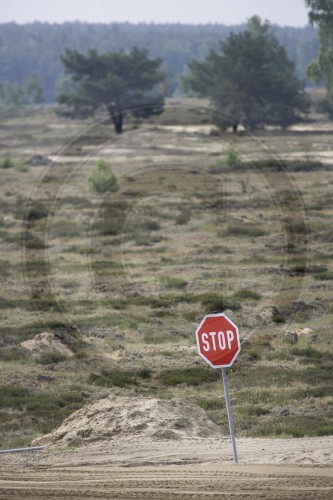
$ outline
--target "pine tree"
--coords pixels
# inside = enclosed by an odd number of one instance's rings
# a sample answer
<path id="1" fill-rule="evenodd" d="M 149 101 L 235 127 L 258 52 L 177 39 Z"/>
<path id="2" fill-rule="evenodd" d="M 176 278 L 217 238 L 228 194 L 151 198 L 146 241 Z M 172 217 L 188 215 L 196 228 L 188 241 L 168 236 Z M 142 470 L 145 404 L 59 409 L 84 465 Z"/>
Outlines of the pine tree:
<path id="1" fill-rule="evenodd" d="M 234 124 L 235 130 L 240 122 L 247 127 L 254 129 L 266 124 L 276 124 L 285 127 L 300 120 L 300 113 L 308 111 L 309 101 L 301 82 L 294 73 L 294 63 L 288 59 L 285 49 L 279 44 L 272 33 L 268 22 L 262 24 L 259 18 L 255 16 L 248 23 L 247 29 L 241 33 L 237 34 L 232 33 L 225 42 L 220 42 L 220 53 L 213 51 L 202 61 L 192 61 L 189 65 L 190 74 L 183 77 L 184 85 L 201 96 L 208 96 L 215 108 L 229 116 Z M 227 123 L 223 119 L 218 123 L 222 126 Z"/>
<path id="2" fill-rule="evenodd" d="M 91 115 L 103 106 L 108 112 L 114 125 L 116 133 L 122 133 L 124 117 L 129 113 L 145 118 L 163 112 L 163 97 L 157 93 L 153 94 L 152 90 L 163 78 L 163 74 L 160 70 L 161 59 L 149 59 L 147 50 L 141 50 L 134 48 L 129 52 L 108 52 L 100 55 L 96 50 L 90 49 L 87 56 L 74 50 L 67 49 L 61 57 L 66 72 L 71 78 L 72 84 L 58 94 L 57 99 L 62 108 L 62 115 L 73 117 L 86 117 Z"/>

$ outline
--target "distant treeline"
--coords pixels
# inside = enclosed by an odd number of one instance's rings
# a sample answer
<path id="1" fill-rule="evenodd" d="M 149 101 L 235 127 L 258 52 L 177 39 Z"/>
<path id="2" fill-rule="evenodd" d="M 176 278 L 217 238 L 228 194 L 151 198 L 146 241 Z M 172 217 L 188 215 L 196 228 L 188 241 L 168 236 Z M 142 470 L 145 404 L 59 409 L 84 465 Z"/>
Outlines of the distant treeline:
<path id="1" fill-rule="evenodd" d="M 178 89 L 178 75 L 185 71 L 186 63 L 193 59 L 203 59 L 211 48 L 216 49 L 220 40 L 225 40 L 231 32 L 238 33 L 244 30 L 247 25 L 227 26 L 220 24 L 193 25 L 175 24 L 136 24 L 126 23 L 92 24 L 77 22 L 70 22 L 62 24 L 36 23 L 21 25 L 10 23 L 0 25 L 0 82 L 8 82 L 22 84 L 27 77 L 33 73 L 38 75 L 43 87 L 46 102 L 54 102 L 56 83 L 63 74 L 63 69 L 60 59 L 60 55 L 66 47 L 84 52 L 90 48 L 95 48 L 101 53 L 108 51 L 128 50 L 135 46 L 139 48 L 148 48 L 150 56 L 161 58 L 164 62 L 164 68 L 167 76 L 165 86 L 165 95 L 173 95 Z M 279 42 L 284 45 L 289 56 L 295 63 L 297 75 L 305 79 L 306 66 L 316 57 L 318 50 L 317 32 L 313 27 L 298 28 L 273 26 L 273 31 Z"/>

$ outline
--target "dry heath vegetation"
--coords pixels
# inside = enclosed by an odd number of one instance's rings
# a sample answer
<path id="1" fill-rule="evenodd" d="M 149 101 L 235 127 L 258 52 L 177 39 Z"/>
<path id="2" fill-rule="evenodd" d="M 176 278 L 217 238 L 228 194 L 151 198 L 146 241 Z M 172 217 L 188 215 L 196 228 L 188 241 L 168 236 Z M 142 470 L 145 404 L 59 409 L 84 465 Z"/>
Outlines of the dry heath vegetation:
<path id="1" fill-rule="evenodd" d="M 127 122 L 122 138 L 117 137 L 104 116 L 92 124 L 61 119 L 48 109 L 2 112 L 0 131 L 1 154 L 0 163 L 0 318 L 0 448 L 23 445 L 58 426 L 72 411 L 109 394 L 186 399 L 202 407 L 217 424 L 228 425 L 220 372 L 205 365 L 196 352 L 194 332 L 204 313 L 224 310 L 239 327 L 243 350 L 228 373 L 236 433 L 244 436 L 293 437 L 327 435 L 333 433 L 332 366 L 332 309 L 333 269 L 331 260 L 333 203 L 332 198 L 332 126 L 316 118 L 314 124 L 285 131 L 265 130 L 258 136 L 242 131 L 235 135 L 228 131 L 220 135 L 211 124 L 211 116 L 204 107 L 172 102 L 162 115 L 141 123 L 137 118 Z"/>

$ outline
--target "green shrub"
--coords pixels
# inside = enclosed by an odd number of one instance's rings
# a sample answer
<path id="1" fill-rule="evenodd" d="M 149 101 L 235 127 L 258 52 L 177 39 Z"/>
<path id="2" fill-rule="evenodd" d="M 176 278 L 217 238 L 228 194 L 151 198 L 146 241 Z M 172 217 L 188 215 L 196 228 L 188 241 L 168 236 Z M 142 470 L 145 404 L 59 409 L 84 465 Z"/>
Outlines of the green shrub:
<path id="1" fill-rule="evenodd" d="M 46 207 L 41 203 L 39 202 L 35 202 L 30 208 L 30 209 L 27 215 L 27 220 L 30 221 L 34 221 L 42 219 L 48 216 L 48 211 Z"/>
<path id="2" fill-rule="evenodd" d="M 165 287 L 166 288 L 171 289 L 169 288 L 184 289 L 187 285 L 187 281 L 180 278 L 167 277 L 163 277 L 162 279 L 161 277 L 161 282 Z"/>
<path id="3" fill-rule="evenodd" d="M 285 228 L 289 234 L 308 234 L 309 230 L 304 220 L 295 220 L 294 221 L 290 221 L 286 223 Z"/>
<path id="4" fill-rule="evenodd" d="M 150 379 L 151 375 L 151 370 L 145 368 L 138 370 L 108 370 L 104 369 L 98 374 L 92 372 L 88 378 L 89 383 L 104 387 L 113 387 L 111 386 L 123 387 L 134 386 L 138 385 L 139 381 L 146 380 Z"/>
<path id="5" fill-rule="evenodd" d="M 280 314 L 277 313 L 272 315 L 272 321 L 276 323 L 283 323 L 285 322 L 285 318 Z"/>
<path id="6" fill-rule="evenodd" d="M 156 345 L 159 344 L 168 343 L 172 341 L 171 337 L 164 332 L 160 332 L 156 331 L 158 332 L 149 332 L 145 334 L 143 338 L 143 342 L 147 344 L 152 344 Z"/>
<path id="7" fill-rule="evenodd" d="M 68 391 L 61 393 L 58 388 L 56 392 L 47 391 L 43 392 L 36 392 L 20 386 L 8 385 L 0 387 L 1 396 L 0 401 L 1 415 L 6 415 L 4 418 L 0 418 L 0 431 L 2 447 L 8 447 L 7 443 L 13 439 L 9 431 L 18 431 L 21 437 L 24 434 L 26 441 L 21 442 L 23 446 L 38 434 L 49 432 L 56 427 L 70 414 L 74 411 L 83 406 L 85 399 L 81 391 L 75 390 Z M 3 445 L 4 437 L 7 445 Z M 13 420 L 10 423 L 8 416 Z M 6 412 L 3 410 L 10 410 Z"/>
<path id="8" fill-rule="evenodd" d="M 10 276 L 9 275 L 11 271 L 11 265 L 10 261 L 6 260 L 0 260 L 0 274 L 3 278 L 4 277 Z"/>
<path id="9" fill-rule="evenodd" d="M 44 240 L 42 240 L 39 236 L 34 233 L 30 232 L 26 232 L 24 236 L 24 240 L 22 240 L 23 245 L 28 249 L 43 249 L 47 248 L 47 246 Z"/>
<path id="10" fill-rule="evenodd" d="M 0 401 L 0 408 L 5 408 L 24 409 L 25 405 L 29 398 L 29 394 L 30 394 L 29 390 L 21 386 L 11 385 L 6 386 L 1 386 L 0 389 L 1 396 Z"/>
<path id="11" fill-rule="evenodd" d="M 185 225 L 190 221 L 191 217 L 191 210 L 187 208 L 187 209 L 182 210 L 182 212 L 178 215 L 176 217 L 175 221 L 177 225 Z"/>
<path id="12" fill-rule="evenodd" d="M 170 369 L 164 370 L 160 373 L 158 378 L 163 385 L 174 386 L 181 384 L 185 384 L 191 386 L 197 386 L 204 383 L 214 382 L 219 379 L 219 373 L 217 371 L 202 367 L 198 366 L 199 367 L 187 368 Z"/>
<path id="13" fill-rule="evenodd" d="M 36 363 L 45 365 L 56 364 L 65 360 L 68 359 L 65 355 L 58 352 L 46 352 L 42 354 L 36 359 Z"/>
<path id="14" fill-rule="evenodd" d="M 108 236 L 114 236 L 122 233 L 124 228 L 124 221 L 122 217 L 118 218 L 108 219 L 102 219 L 98 220 L 94 226 L 94 227 L 101 235 Z"/>
<path id="15" fill-rule="evenodd" d="M 266 234 L 264 230 L 258 227 L 250 225 L 230 225 L 222 232 L 217 235 L 223 237 L 228 236 L 251 237 L 256 237 L 263 236 Z"/>
<path id="16" fill-rule="evenodd" d="M 333 280 L 333 272 L 329 271 L 322 271 L 324 272 L 320 272 L 314 275 L 314 278 L 318 280 L 324 281 Z"/>
<path id="17" fill-rule="evenodd" d="M 209 167 L 209 173 L 214 174 L 216 174 L 223 173 L 225 170 L 224 162 L 220 160 L 214 164 Z"/>
<path id="18" fill-rule="evenodd" d="M 250 416 L 257 416 L 266 415 L 270 413 L 269 409 L 260 405 L 253 405 L 249 404 L 242 407 L 239 407 L 237 410 L 239 413 Z"/>
<path id="19" fill-rule="evenodd" d="M 17 171 L 22 172 L 27 172 L 28 170 L 28 166 L 19 161 L 16 161 L 12 160 L 9 154 L 5 154 L 7 155 L 0 161 L 0 168 L 7 169 L 13 168 Z"/>
<path id="20" fill-rule="evenodd" d="M 114 192 L 118 190 L 118 183 L 116 175 L 112 171 L 108 164 L 107 164 L 105 160 L 101 159 L 97 161 L 97 165 L 90 177 L 88 179 L 88 187 L 90 192 L 95 193 L 99 193 L 103 194 L 107 191 L 111 191 Z"/>
<path id="21" fill-rule="evenodd" d="M 299 438 L 306 436 L 321 436 L 330 435 L 333 430 L 333 425 L 325 418 L 316 416 L 316 425 L 314 426 L 314 416 L 297 416 L 291 415 L 289 416 L 281 416 L 273 418 L 266 422 L 262 421 L 260 425 L 253 428 L 251 434 L 259 437 L 278 436 Z"/>
<path id="22" fill-rule="evenodd" d="M 207 313 L 222 312 L 226 309 L 239 310 L 241 305 L 236 301 L 232 299 L 225 297 L 219 295 L 214 293 L 208 293 L 202 295 L 200 300 L 202 305 Z"/>
<path id="23" fill-rule="evenodd" d="M 234 146 L 231 145 L 227 150 L 225 160 L 226 167 L 227 166 L 231 168 L 241 165 L 241 159 Z"/>
<path id="24" fill-rule="evenodd" d="M 135 235 L 134 241 L 137 246 L 149 246 L 159 242 L 163 239 L 162 236 L 156 235 L 152 235 L 149 233 L 143 233 L 145 234 L 140 234 L 136 236 Z"/>
<path id="25" fill-rule="evenodd" d="M 143 230 L 154 231 L 160 230 L 161 228 L 160 224 L 156 221 L 152 220 L 147 220 L 142 223 L 141 226 Z"/>
<path id="26" fill-rule="evenodd" d="M 14 169 L 18 172 L 22 172 L 24 173 L 29 171 L 27 170 L 29 170 L 27 165 L 21 162 L 16 162 L 16 165 L 15 163 Z"/>
<path id="27" fill-rule="evenodd" d="M 242 165 L 242 161 L 239 154 L 238 153 L 233 145 L 230 145 L 226 151 L 225 153 L 225 157 L 209 167 L 209 172 L 212 174 L 217 174 L 221 173 L 226 170 L 225 167 L 227 167 L 230 169 L 241 166 Z"/>
<path id="28" fill-rule="evenodd" d="M 0 351 L 0 361 L 7 362 L 23 362 L 27 360 L 27 351 L 21 347 L 16 346 L 14 347 L 1 348 Z"/>
<path id="29" fill-rule="evenodd" d="M 11 158 L 9 154 L 5 154 L 7 155 L 1 160 L 0 164 L 0 168 L 6 169 L 13 168 L 14 168 L 16 164 L 15 163 Z"/>
<path id="30" fill-rule="evenodd" d="M 303 349 L 301 348 L 295 347 L 291 350 L 291 354 L 305 358 L 306 358 L 305 361 L 309 360 L 309 362 L 313 361 L 314 359 L 317 363 L 320 360 L 325 360 L 333 362 L 333 353 L 332 353 L 328 351 L 323 351 L 323 352 L 313 348 L 314 347 L 307 347 Z"/>
<path id="31" fill-rule="evenodd" d="M 219 410 L 223 408 L 225 408 L 225 402 L 220 398 L 198 398 L 196 401 L 197 404 L 206 411 Z"/>
<path id="32" fill-rule="evenodd" d="M 82 233 L 82 229 L 78 223 L 74 220 L 59 219 L 52 224 L 51 229 L 52 237 L 63 238 L 70 238 L 80 236 Z"/>
<path id="33" fill-rule="evenodd" d="M 261 295 L 256 292 L 252 290 L 246 289 L 241 289 L 234 293 L 233 296 L 234 298 L 242 300 L 259 300 L 261 297 Z"/>

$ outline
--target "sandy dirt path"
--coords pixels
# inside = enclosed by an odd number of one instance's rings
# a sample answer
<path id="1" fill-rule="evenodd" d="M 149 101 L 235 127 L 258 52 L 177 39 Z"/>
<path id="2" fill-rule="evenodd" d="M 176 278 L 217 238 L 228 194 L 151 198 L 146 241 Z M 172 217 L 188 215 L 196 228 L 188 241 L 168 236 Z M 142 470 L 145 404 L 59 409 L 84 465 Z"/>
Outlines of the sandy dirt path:
<path id="1" fill-rule="evenodd" d="M 74 450 L 63 451 L 52 449 L 28 454 L 2 455 L 0 459 L 0 499 L 101 499 L 123 500 L 138 499 L 155 500 L 188 499 L 205 500 L 224 497 L 248 499 L 333 499 L 333 437 L 286 440 L 238 439 L 239 465 L 233 465 L 229 440 L 224 438 L 217 442 L 207 439 L 176 442 L 132 442 L 128 440 L 121 443 L 91 446 Z"/>
<path id="2" fill-rule="evenodd" d="M 189 466 L 167 466 L 124 468 L 105 466 L 94 467 L 88 466 L 57 468 L 41 468 L 9 469 L 3 472 L 0 489 L 1 499 L 42 499 L 52 498 L 56 499 L 69 498 L 82 499 L 107 498 L 115 500 L 142 499 L 170 500 L 175 499 L 215 499 L 225 497 L 258 499 L 259 498 L 282 499 L 290 498 L 297 499 L 331 499 L 333 495 L 333 484 L 332 471 L 328 468 L 304 466 L 248 465 L 201 464 Z"/>

